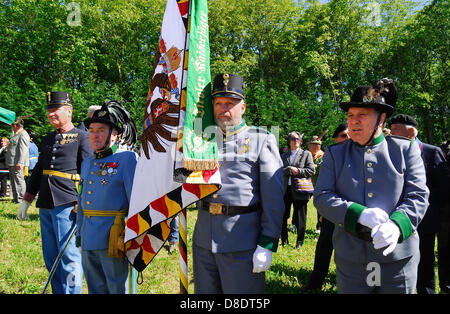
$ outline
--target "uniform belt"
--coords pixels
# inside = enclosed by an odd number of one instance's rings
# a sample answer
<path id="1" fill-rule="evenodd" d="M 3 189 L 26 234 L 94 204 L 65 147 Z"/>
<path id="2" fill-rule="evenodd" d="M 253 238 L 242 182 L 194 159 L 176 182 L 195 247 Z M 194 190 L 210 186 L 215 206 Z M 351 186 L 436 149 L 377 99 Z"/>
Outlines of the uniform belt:
<path id="1" fill-rule="evenodd" d="M 86 216 L 90 218 L 91 216 L 102 217 L 124 217 L 127 215 L 128 211 L 128 209 L 124 209 L 119 211 L 107 210 L 83 210 L 83 215 Z"/>
<path id="2" fill-rule="evenodd" d="M 80 181 L 80 175 L 76 173 L 74 174 L 61 172 L 53 170 L 43 170 L 43 172 L 41 173 L 48 175 L 52 175 L 69 179 L 75 181 Z"/>
<path id="3" fill-rule="evenodd" d="M 258 202 L 252 205 L 248 206 L 234 206 L 226 205 L 219 203 L 212 203 L 201 201 L 199 202 L 201 203 L 200 208 L 203 210 L 209 211 L 212 215 L 221 215 L 232 216 L 249 213 L 257 211 L 260 207 Z"/>

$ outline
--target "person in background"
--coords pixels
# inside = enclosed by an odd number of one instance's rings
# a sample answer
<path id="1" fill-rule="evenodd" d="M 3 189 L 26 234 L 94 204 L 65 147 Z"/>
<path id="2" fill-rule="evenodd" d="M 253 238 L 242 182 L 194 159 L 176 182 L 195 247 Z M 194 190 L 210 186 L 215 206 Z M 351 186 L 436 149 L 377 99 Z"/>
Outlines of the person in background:
<path id="1" fill-rule="evenodd" d="M 2 137 L 0 143 L 0 193 L 0 197 L 6 197 L 7 195 L 7 188 L 8 186 L 7 179 L 9 176 L 9 169 L 7 166 L 5 161 L 6 157 L 7 148 L 9 141 L 9 139 L 5 137 Z"/>
<path id="2" fill-rule="evenodd" d="M 311 153 L 313 157 L 313 160 L 315 168 L 315 173 L 312 177 L 312 182 L 314 187 L 316 184 L 317 180 L 320 170 L 320 166 L 323 160 L 324 151 L 321 148 L 322 142 L 321 140 L 324 135 L 329 131 L 327 130 L 324 132 L 319 136 L 312 136 L 311 140 L 308 143 L 308 149 Z M 316 233 L 320 233 L 321 227 L 321 218 L 319 212 L 317 212 L 317 216 Z"/>
<path id="3" fill-rule="evenodd" d="M 399 114 L 390 118 L 391 132 L 392 135 L 401 136 L 417 142 L 425 169 L 427 186 L 430 192 L 429 199 L 429 204 L 426 213 L 417 229 L 420 239 L 420 261 L 418 266 L 417 283 L 417 294 L 434 294 L 436 285 L 435 270 L 435 240 L 440 228 L 440 211 L 445 207 L 447 190 L 445 192 L 447 167 L 443 153 L 439 147 L 421 142 L 418 138 L 418 123 L 413 117 L 405 114 Z M 437 267 L 441 268 L 441 264 Z"/>
<path id="4" fill-rule="evenodd" d="M 12 124 L 13 136 L 9 142 L 5 159 L 6 164 L 9 169 L 9 175 L 13 199 L 13 203 L 20 203 L 26 190 L 26 186 L 25 177 L 27 174 L 29 163 L 29 147 L 30 137 L 27 131 L 23 128 L 24 124 L 24 117 L 18 117 Z"/>
<path id="5" fill-rule="evenodd" d="M 87 112 L 88 110 L 88 118 L 92 118 L 93 114 L 95 111 L 100 109 L 102 107 L 98 105 L 91 105 L 90 107 L 89 105 Z M 78 129 L 85 130 L 87 132 L 88 132 L 88 128 L 85 125 L 85 121 L 81 121 L 77 126 Z"/>
<path id="6" fill-rule="evenodd" d="M 281 236 L 282 245 L 288 244 L 288 240 L 287 221 L 290 215 L 291 207 L 293 204 L 293 222 L 297 230 L 297 235 L 296 248 L 300 249 L 303 244 L 306 230 L 307 204 L 311 195 L 308 193 L 304 193 L 297 190 L 295 178 L 309 178 L 313 176 L 315 172 L 315 167 L 312 155 L 310 151 L 301 149 L 302 139 L 303 135 L 296 131 L 288 133 L 289 151 L 281 155 L 283 166 L 283 176 L 284 198 L 285 209 L 283 218 L 283 222 Z"/>
<path id="7" fill-rule="evenodd" d="M 172 253 L 177 249 L 177 247 L 179 236 L 179 219 L 177 214 L 172 220 L 170 224 L 170 232 L 169 236 L 167 240 L 169 243 L 168 251 L 170 255 Z"/>
<path id="8" fill-rule="evenodd" d="M 34 132 L 30 131 L 29 133 L 30 137 L 29 150 L 29 163 L 28 176 L 26 180 L 28 184 L 29 179 L 36 164 L 38 160 L 39 153 L 39 149 L 35 143 L 36 135 Z"/>
<path id="9" fill-rule="evenodd" d="M 440 229 L 438 235 L 438 262 L 439 266 L 438 270 L 439 280 L 440 293 L 445 294 L 450 294 L 450 139 L 441 146 L 445 156 L 446 156 L 447 168 L 446 188 L 445 192 L 446 198 L 446 205 L 441 209 L 440 216 Z"/>
<path id="10" fill-rule="evenodd" d="M 334 230 L 334 224 L 321 215 L 321 231 L 316 246 L 315 252 L 314 267 L 307 286 L 306 285 L 305 291 L 320 290 L 322 287 L 329 268 L 331 258 L 333 250 L 332 238 Z M 339 125 L 335 130 L 332 136 L 335 144 L 341 143 L 349 139 L 347 122 L 346 122 Z"/>

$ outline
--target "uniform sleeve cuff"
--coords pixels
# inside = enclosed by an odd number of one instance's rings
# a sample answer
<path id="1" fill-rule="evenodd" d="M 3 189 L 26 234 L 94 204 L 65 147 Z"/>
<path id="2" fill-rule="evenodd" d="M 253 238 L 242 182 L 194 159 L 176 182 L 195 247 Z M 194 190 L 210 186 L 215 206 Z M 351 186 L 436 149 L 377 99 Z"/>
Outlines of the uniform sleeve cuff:
<path id="1" fill-rule="evenodd" d="M 401 242 L 408 238 L 412 233 L 413 229 L 412 230 L 412 225 L 407 215 L 402 212 L 398 211 L 395 211 L 390 217 L 391 220 L 395 222 L 398 226 L 401 232 L 400 242 Z"/>
<path id="2" fill-rule="evenodd" d="M 258 244 L 258 245 L 264 248 L 273 251 L 271 252 L 275 252 L 277 251 L 278 243 L 278 239 L 273 238 L 268 236 L 262 235 L 259 237 Z"/>
<path id="3" fill-rule="evenodd" d="M 360 216 L 363 210 L 367 208 L 367 207 L 357 203 L 352 203 L 347 210 L 347 211 L 344 218 L 344 229 L 349 232 L 352 233 L 356 233 L 357 231 L 357 223 Z"/>
<path id="4" fill-rule="evenodd" d="M 26 202 L 32 203 L 35 197 L 36 196 L 28 192 L 25 192 L 23 196 L 23 200 L 28 201 Z"/>

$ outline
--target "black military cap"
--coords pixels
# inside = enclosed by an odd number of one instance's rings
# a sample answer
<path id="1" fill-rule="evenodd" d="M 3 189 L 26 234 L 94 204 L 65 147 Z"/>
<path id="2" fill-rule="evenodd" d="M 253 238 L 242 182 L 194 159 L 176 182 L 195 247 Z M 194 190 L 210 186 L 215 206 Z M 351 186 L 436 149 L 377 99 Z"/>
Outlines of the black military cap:
<path id="1" fill-rule="evenodd" d="M 351 97 L 350 102 L 344 102 L 340 103 L 340 107 L 346 112 L 351 107 L 361 107 L 374 108 L 380 112 L 386 112 L 387 117 L 391 116 L 394 111 L 397 99 L 397 90 L 394 83 L 392 79 L 387 78 L 383 78 L 371 86 L 361 86 L 357 87 Z"/>
<path id="2" fill-rule="evenodd" d="M 70 94 L 66 92 L 62 91 L 58 91 L 54 92 L 47 92 L 47 102 L 46 109 L 48 109 L 57 108 L 65 105 L 72 106 L 72 100 Z"/>
<path id="3" fill-rule="evenodd" d="M 215 76 L 213 84 L 213 88 L 212 97 L 228 97 L 240 99 L 244 99 L 244 83 L 243 78 L 237 75 L 222 73 L 224 74 L 219 74 Z"/>
<path id="4" fill-rule="evenodd" d="M 390 119 L 390 124 L 400 124 L 409 125 L 415 127 L 417 130 L 418 126 L 418 122 L 412 117 L 408 115 L 404 114 L 398 114 Z"/>
<path id="5" fill-rule="evenodd" d="M 91 118 L 84 119 L 85 126 L 89 129 L 90 124 L 94 122 L 103 123 L 110 125 L 114 128 L 120 133 L 122 132 L 122 122 L 118 119 L 117 115 L 114 114 L 115 108 L 119 106 L 122 107 L 121 103 L 114 101 L 109 101 L 111 102 L 104 103 L 101 108 L 95 111 L 94 112 Z"/>
<path id="6" fill-rule="evenodd" d="M 120 137 L 120 144 L 134 145 L 136 141 L 137 137 L 137 132 L 135 123 L 130 114 L 124 106 L 119 102 L 115 100 L 111 100 L 103 104 L 100 109 L 93 112 L 92 118 L 88 118 L 84 120 L 85 126 L 89 129 L 90 124 L 94 122 L 104 123 L 109 125 L 116 129 Z"/>

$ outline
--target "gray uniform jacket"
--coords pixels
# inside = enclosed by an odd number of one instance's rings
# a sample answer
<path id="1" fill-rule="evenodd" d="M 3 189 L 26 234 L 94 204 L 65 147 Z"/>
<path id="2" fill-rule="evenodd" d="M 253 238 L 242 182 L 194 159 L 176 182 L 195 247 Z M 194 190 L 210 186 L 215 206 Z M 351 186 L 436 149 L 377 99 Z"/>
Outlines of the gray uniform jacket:
<path id="1" fill-rule="evenodd" d="M 314 194 L 314 205 L 325 218 L 335 223 L 333 242 L 336 257 L 357 263 L 380 262 L 390 262 L 413 256 L 419 252 L 419 239 L 416 230 L 426 211 L 428 204 L 429 191 L 426 185 L 425 171 L 418 146 L 415 142 L 398 137 L 381 135 L 374 140 L 373 146 L 361 146 L 351 140 L 330 146 L 325 153 Z M 360 214 L 366 207 L 377 207 L 385 210 L 392 220 L 399 226 L 401 233 L 399 243 L 393 252 L 387 256 L 382 255 L 384 248 L 375 250 L 371 241 L 359 239 L 361 225 L 357 223 Z"/>
<path id="2" fill-rule="evenodd" d="M 11 138 L 7 148 L 7 153 L 5 157 L 5 162 L 8 167 L 16 166 L 14 165 L 19 164 L 23 166 L 29 166 L 29 147 L 30 137 L 26 130 L 25 130 L 15 135 Z"/>
<path id="3" fill-rule="evenodd" d="M 258 245 L 276 251 L 278 241 L 281 231 L 282 219 L 284 211 L 283 190 L 283 170 L 276 140 L 273 134 L 259 128 L 247 126 L 244 122 L 226 135 L 217 127 L 216 136 L 219 152 L 220 171 L 222 183 L 222 188 L 214 194 L 207 197 L 202 201 L 220 203 L 232 206 L 249 206 L 259 202 L 261 208 L 257 211 L 233 216 L 219 215 L 214 215 L 200 208 L 198 212 L 198 218 L 194 232 L 193 240 L 196 245 L 216 253 L 236 252 L 253 249 Z"/>

